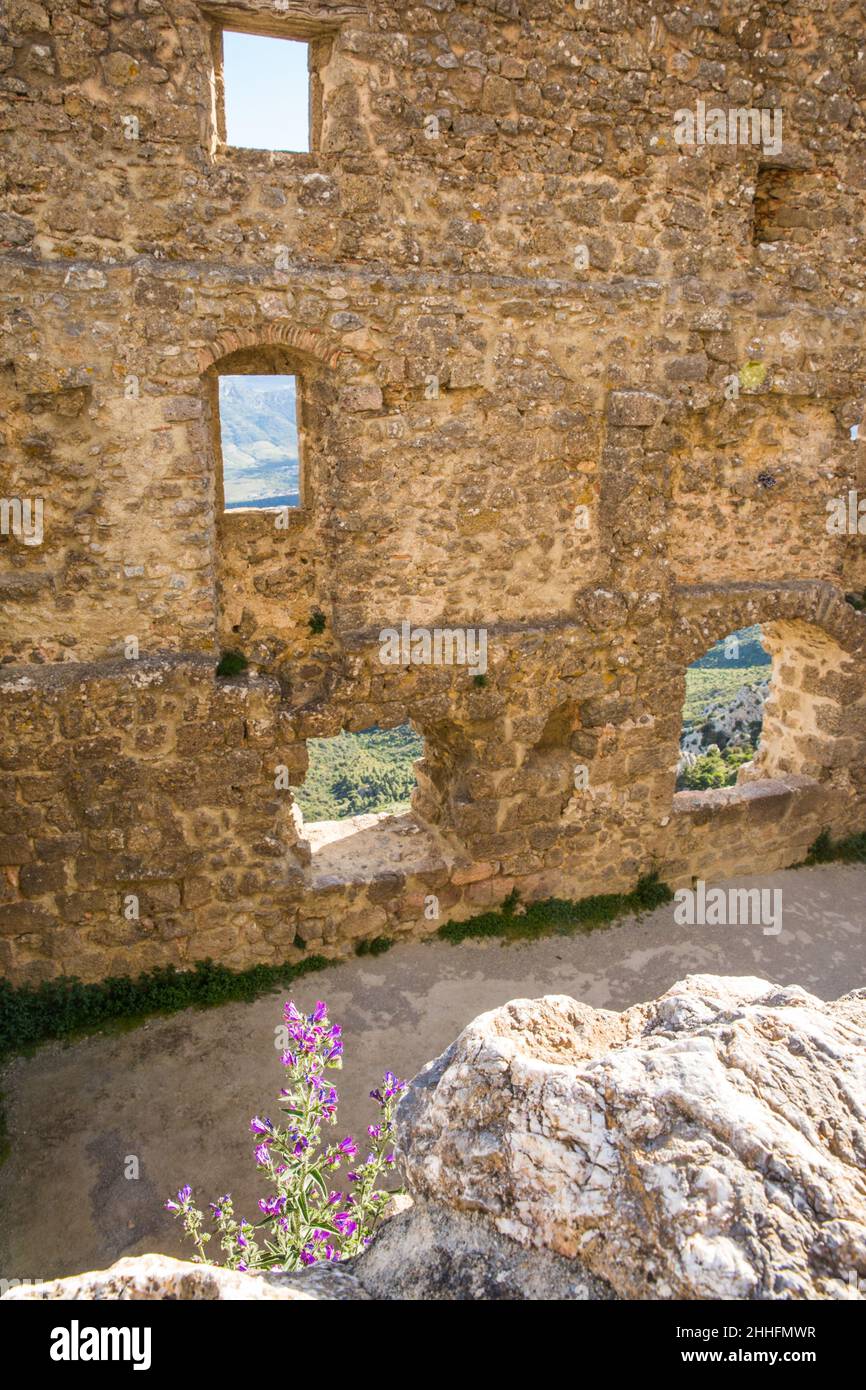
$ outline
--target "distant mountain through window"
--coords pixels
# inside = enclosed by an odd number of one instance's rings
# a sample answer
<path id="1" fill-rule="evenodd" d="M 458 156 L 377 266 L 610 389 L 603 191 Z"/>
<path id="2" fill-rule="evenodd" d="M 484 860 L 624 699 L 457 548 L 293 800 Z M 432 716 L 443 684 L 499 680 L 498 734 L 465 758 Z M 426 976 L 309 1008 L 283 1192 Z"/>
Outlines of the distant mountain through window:
<path id="1" fill-rule="evenodd" d="M 224 505 L 226 510 L 248 507 L 298 507 L 300 503 L 300 474 L 296 410 L 297 406 L 296 377 L 289 375 L 224 375 L 219 378 L 219 408 L 223 471 Z"/>

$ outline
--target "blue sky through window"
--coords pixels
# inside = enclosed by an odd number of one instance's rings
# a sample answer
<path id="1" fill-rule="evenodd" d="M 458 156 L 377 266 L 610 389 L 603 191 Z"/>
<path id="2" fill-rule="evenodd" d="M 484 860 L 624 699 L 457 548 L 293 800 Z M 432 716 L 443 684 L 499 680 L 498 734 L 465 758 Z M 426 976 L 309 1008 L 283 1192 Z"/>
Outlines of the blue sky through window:
<path id="1" fill-rule="evenodd" d="M 223 61 L 227 144 L 235 146 L 302 152 L 309 151 L 309 103 L 308 44 L 298 41 L 223 31 Z"/>

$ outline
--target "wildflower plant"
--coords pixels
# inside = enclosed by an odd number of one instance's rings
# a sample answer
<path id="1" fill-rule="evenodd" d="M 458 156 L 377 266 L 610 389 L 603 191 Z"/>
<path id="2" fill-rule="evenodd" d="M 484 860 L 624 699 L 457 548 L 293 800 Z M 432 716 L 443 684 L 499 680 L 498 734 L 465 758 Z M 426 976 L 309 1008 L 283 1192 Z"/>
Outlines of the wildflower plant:
<path id="1" fill-rule="evenodd" d="M 255 1222 L 236 1216 L 229 1193 L 209 1205 L 213 1232 L 206 1230 L 206 1215 L 194 1205 L 190 1185 L 186 1185 L 164 1206 L 181 1220 L 186 1236 L 195 1244 L 197 1263 L 220 1263 L 231 1269 L 292 1271 L 324 1261 L 340 1261 L 354 1256 L 370 1243 L 389 1193 L 378 1188 L 380 1177 L 394 1167 L 394 1117 L 397 1101 L 407 1084 L 388 1071 L 381 1086 L 369 1092 L 379 1109 L 378 1121 L 368 1126 L 369 1150 L 364 1161 L 357 1161 L 359 1150 L 352 1136 L 326 1144 L 322 1130 L 337 1123 L 338 1093 L 326 1074 L 342 1066 L 343 1044 L 340 1026 L 329 1022 L 326 1004 L 320 1000 L 307 1016 L 288 1000 L 283 1009 L 289 1044 L 280 1059 L 287 1072 L 288 1085 L 281 1089 L 279 1102 L 284 1123 L 257 1116 L 250 1121 L 256 1166 L 267 1178 L 268 1193 L 258 1200 L 259 1216 Z M 205 1248 L 215 1234 L 224 1260 L 210 1259 Z M 346 1164 L 345 1191 L 335 1188 L 336 1175 Z"/>

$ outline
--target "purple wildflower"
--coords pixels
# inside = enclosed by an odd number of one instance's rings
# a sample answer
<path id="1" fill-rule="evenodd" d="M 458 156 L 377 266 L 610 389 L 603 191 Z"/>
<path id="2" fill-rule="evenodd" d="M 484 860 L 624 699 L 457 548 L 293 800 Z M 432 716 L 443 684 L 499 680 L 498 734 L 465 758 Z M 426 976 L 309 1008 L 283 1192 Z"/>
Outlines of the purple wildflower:
<path id="1" fill-rule="evenodd" d="M 256 1115 L 249 1123 L 254 1139 L 253 1155 L 258 1166 L 276 1176 L 278 1192 L 258 1199 L 259 1223 L 271 1235 L 264 1254 L 252 1259 L 248 1249 L 255 1244 L 255 1226 L 242 1218 L 231 1233 L 243 1271 L 252 1266 L 283 1268 L 272 1262 L 280 1257 L 274 1242 L 289 1256 L 288 1267 L 316 1265 L 320 1260 L 337 1261 L 344 1259 L 346 1242 L 370 1244 L 369 1231 L 389 1193 L 367 1190 L 380 1164 L 395 1165 L 397 1153 L 384 1150 L 393 1139 L 387 1119 L 391 1103 L 407 1086 L 389 1070 L 378 1088 L 370 1093 L 384 1112 L 380 1123 L 367 1127 L 377 1153 L 362 1159 L 356 1140 L 350 1134 L 326 1147 L 322 1132 L 323 1123 L 335 1124 L 339 1098 L 336 1088 L 328 1084 L 324 1069 L 340 1066 L 344 1048 L 341 1026 L 330 1023 L 326 1001 L 318 1000 L 306 1015 L 289 999 L 283 1006 L 287 1040 L 279 1059 L 291 1072 L 280 1092 L 289 1119 L 275 1125 L 271 1117 Z M 347 1191 L 323 1191 L 317 1182 L 300 1205 L 303 1216 L 297 1236 L 296 1196 L 308 1170 L 338 1169 L 344 1159 L 356 1165 L 347 1175 Z M 165 1206 L 171 1213 L 182 1214 L 189 1225 L 193 1211 L 191 1186 L 185 1185 Z M 231 1217 L 231 1197 L 229 1193 L 208 1205 L 224 1236 Z M 316 1217 L 328 1226 L 315 1226 Z"/>
<path id="2" fill-rule="evenodd" d="M 354 1233 L 357 1229 L 357 1223 L 352 1217 L 349 1211 L 337 1213 L 334 1218 L 334 1224 L 339 1232 L 344 1236 L 348 1236 Z"/>
<path id="3" fill-rule="evenodd" d="M 268 1216 L 278 1216 L 282 1211 L 286 1203 L 286 1196 L 275 1196 L 273 1197 L 259 1199 L 258 1206 L 263 1213 Z"/>
<path id="4" fill-rule="evenodd" d="M 386 1102 L 406 1089 L 407 1083 L 398 1079 L 393 1072 L 386 1071 L 382 1087 L 370 1092 L 370 1097 L 383 1106 Z"/>

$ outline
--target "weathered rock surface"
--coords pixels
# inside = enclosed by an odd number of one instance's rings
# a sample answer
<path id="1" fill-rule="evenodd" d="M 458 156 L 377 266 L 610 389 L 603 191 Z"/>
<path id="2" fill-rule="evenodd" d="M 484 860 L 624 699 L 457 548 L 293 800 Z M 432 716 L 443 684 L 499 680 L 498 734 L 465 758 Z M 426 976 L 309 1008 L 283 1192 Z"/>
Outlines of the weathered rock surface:
<path id="1" fill-rule="evenodd" d="M 308 1271 L 300 1285 L 291 1276 L 264 1274 L 254 1275 L 182 1261 L 159 1253 L 120 1259 L 108 1269 L 32 1285 L 23 1284 L 9 1290 L 3 1297 L 7 1300 L 108 1300 L 131 1301 L 167 1300 L 198 1301 L 202 1300 L 249 1301 L 330 1299 L 350 1300 L 367 1297 L 347 1268 Z M 327 1287 L 323 1284 L 322 1273 L 327 1273 Z"/>
<path id="2" fill-rule="evenodd" d="M 399 1108 L 398 1127 L 412 1203 L 390 1219 L 366 1254 L 347 1265 L 320 1267 L 295 1275 L 252 1276 L 198 1266 L 155 1255 L 121 1260 L 109 1270 L 9 1291 L 9 1299 L 533 1299 L 809 1299 L 857 1297 L 866 1272 L 866 988 L 827 1004 L 798 987 L 781 987 L 759 979 L 692 976 L 656 1000 L 616 1015 L 561 996 L 516 1001 L 476 1018 L 444 1054 L 419 1074 Z"/>
<path id="3" fill-rule="evenodd" d="M 409 1187 L 418 1195 L 460 1210 L 484 1212 L 497 1229 L 520 1243 L 578 1259 L 625 1298 L 846 1298 L 866 1271 L 866 989 L 826 1004 L 797 987 L 783 988 L 761 980 L 695 976 L 677 984 L 657 1001 L 614 1015 L 556 995 L 537 1001 L 519 1000 L 476 1019 L 446 1053 L 417 1077 L 400 1113 Z"/>
<path id="4" fill-rule="evenodd" d="M 246 1300 L 257 1301 L 290 1300 L 348 1301 L 363 1300 L 590 1300 L 613 1297 L 612 1291 L 579 1263 L 544 1251 L 529 1250 L 504 1236 L 481 1217 L 424 1203 L 411 1204 L 386 1223 L 370 1249 L 361 1257 L 344 1265 L 322 1264 L 295 1274 L 248 1274 L 199 1265 L 156 1254 L 121 1259 L 106 1270 L 11 1289 L 4 1298 L 14 1300 Z"/>
<path id="5" fill-rule="evenodd" d="M 369 1296 L 376 1299 L 425 1300 L 596 1300 L 616 1297 L 605 1281 L 590 1274 L 582 1264 L 545 1250 L 529 1249 L 501 1233 L 481 1215 L 418 1200 L 411 1207 L 387 1223 L 368 1251 L 354 1263 L 353 1272 Z"/>

